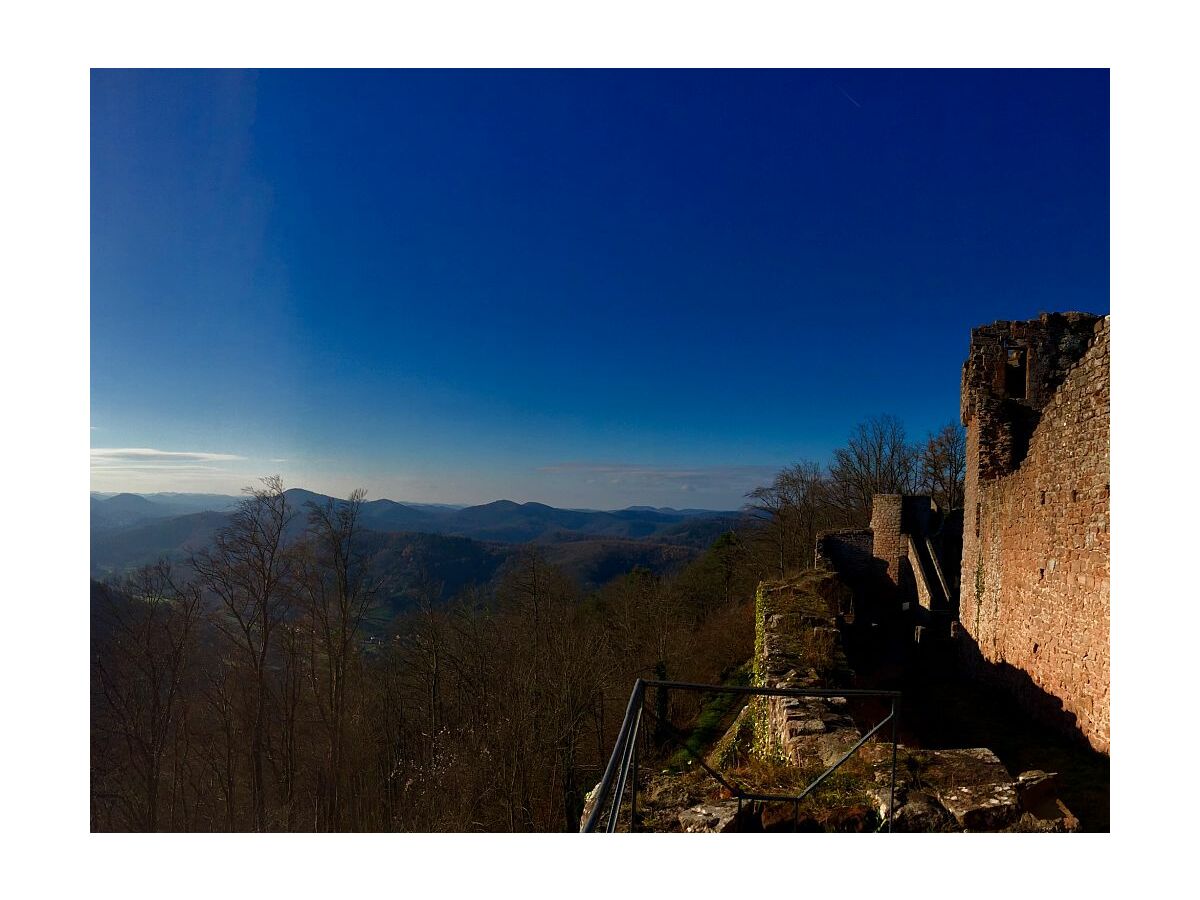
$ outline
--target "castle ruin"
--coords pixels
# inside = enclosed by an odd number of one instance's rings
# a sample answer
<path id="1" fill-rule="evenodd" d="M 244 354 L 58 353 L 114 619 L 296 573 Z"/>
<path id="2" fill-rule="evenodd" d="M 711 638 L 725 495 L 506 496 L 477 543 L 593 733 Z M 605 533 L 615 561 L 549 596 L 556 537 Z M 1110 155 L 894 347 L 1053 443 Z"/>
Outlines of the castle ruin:
<path id="1" fill-rule="evenodd" d="M 928 496 L 877 494 L 873 499 L 870 529 L 823 532 L 816 543 L 817 567 L 836 571 L 853 588 L 855 611 L 873 620 L 911 625 L 917 642 L 926 634 L 955 639 L 968 673 L 1004 687 L 1032 714 L 1063 730 L 1082 735 L 1096 751 L 1109 751 L 1109 318 L 1071 311 L 1018 322 L 1002 321 L 973 329 L 962 376 L 961 415 L 966 431 L 965 499 L 962 511 L 940 511 Z"/>
<path id="2" fill-rule="evenodd" d="M 905 614 L 912 622 L 917 640 L 930 627 L 938 634 L 948 633 L 958 607 L 962 520 L 962 510 L 942 510 L 929 495 L 874 494 L 870 526 L 865 529 L 828 531 L 819 534 L 815 550 L 816 568 L 836 571 L 853 590 L 856 606 L 872 620 L 894 619 L 896 614 Z"/>
<path id="3" fill-rule="evenodd" d="M 967 438 L 959 635 L 971 663 L 1015 692 L 1030 709 L 1078 730 L 1096 750 L 1109 753 L 1109 319 L 1081 313 L 1047 314 L 1028 322 L 1000 322 L 974 329 L 962 376 L 961 412 Z"/>
<path id="4" fill-rule="evenodd" d="M 696 770 L 652 776 L 642 809 L 651 830 L 711 831 L 862 830 L 875 820 L 899 831 L 1077 831 L 1083 824 L 1063 800 L 1086 809 L 1092 827 L 1107 828 L 1107 757 L 1109 750 L 1109 318 L 1071 312 L 974 328 L 962 374 L 961 410 L 966 439 L 963 509 L 941 510 L 929 495 L 874 494 L 869 528 L 828 531 L 816 536 L 815 569 L 758 585 L 752 686 L 769 690 L 746 705 Z M 801 795 L 756 795 L 723 779 L 752 757 L 761 764 L 781 764 L 809 776 L 825 770 Z M 896 729 L 896 705 L 887 718 L 874 717 L 857 679 L 878 687 L 903 687 L 908 735 L 890 743 L 870 740 L 889 720 Z M 845 795 L 830 799 L 828 810 L 800 812 L 810 788 L 854 756 L 857 768 L 843 767 Z M 1072 778 L 1028 766 L 1011 745 L 1032 735 L 1035 756 L 1066 762 Z M 609 769 L 623 753 L 624 765 L 636 755 L 618 744 Z M 587 799 L 593 810 L 608 798 L 598 788 Z M 1091 750 L 1060 734 L 1085 739 Z"/>

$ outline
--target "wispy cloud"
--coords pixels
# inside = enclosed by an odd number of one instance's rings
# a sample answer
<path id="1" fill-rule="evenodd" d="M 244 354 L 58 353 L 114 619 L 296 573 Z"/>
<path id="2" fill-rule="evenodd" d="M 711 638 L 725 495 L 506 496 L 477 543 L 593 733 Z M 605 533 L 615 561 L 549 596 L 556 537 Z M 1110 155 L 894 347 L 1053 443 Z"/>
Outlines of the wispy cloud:
<path id="1" fill-rule="evenodd" d="M 195 451 L 167 451 L 150 448 L 91 448 L 91 463 L 101 465 L 127 463 L 154 464 L 204 463 L 242 460 L 246 458 L 236 454 Z"/>
<path id="2" fill-rule="evenodd" d="M 776 472 L 775 467 L 760 465 L 723 465 L 684 467 L 661 466 L 627 463 L 564 462 L 538 468 L 540 473 L 570 476 L 581 479 L 588 484 L 624 485 L 642 490 L 661 489 L 682 492 L 735 492 L 741 494 L 768 479 Z"/>
<path id="3" fill-rule="evenodd" d="M 127 447 L 123 448 L 92 448 L 90 464 L 92 489 L 145 491 L 152 490 L 208 491 L 232 488 L 245 479 L 234 464 L 247 458 L 238 454 L 204 451 Z"/>
<path id="4" fill-rule="evenodd" d="M 224 475 L 229 474 L 226 470 L 213 465 L 165 463 L 157 464 L 144 464 L 110 463 L 101 462 L 92 464 L 93 472 L 101 471 L 106 472 L 145 472 L 179 474 L 205 474 Z"/>

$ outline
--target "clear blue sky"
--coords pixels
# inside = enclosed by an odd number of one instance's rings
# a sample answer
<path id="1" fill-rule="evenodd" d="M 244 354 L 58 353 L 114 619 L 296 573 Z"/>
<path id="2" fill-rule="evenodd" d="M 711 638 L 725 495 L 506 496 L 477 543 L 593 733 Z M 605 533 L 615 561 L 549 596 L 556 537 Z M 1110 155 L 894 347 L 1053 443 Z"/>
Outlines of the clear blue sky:
<path id="1" fill-rule="evenodd" d="M 801 458 L 825 459 L 860 419 L 895 413 L 916 438 L 957 417 L 959 372 L 973 324 L 1068 309 L 1109 312 L 1108 75 L 1106 71 L 807 71 L 94 72 L 92 76 L 91 293 L 92 484 L 95 490 L 233 491 L 260 474 L 280 472 L 289 484 L 337 494 L 362 485 L 375 498 L 477 503 L 502 497 L 605 509 L 635 504 L 731 508 L 778 467 Z"/>

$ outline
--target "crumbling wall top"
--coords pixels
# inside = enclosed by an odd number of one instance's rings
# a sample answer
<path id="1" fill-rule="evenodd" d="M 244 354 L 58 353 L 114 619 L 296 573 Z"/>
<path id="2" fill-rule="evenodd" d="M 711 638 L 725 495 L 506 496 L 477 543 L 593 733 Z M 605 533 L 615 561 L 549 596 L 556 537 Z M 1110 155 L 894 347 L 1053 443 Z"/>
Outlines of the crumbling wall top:
<path id="1" fill-rule="evenodd" d="M 1081 312 L 1042 313 L 1038 319 L 1023 321 L 1002 320 L 972 329 L 969 354 L 963 366 L 961 402 L 961 418 L 965 426 L 973 416 L 975 404 L 982 399 L 1018 401 L 1039 411 L 1056 391 L 1070 369 L 1085 353 L 1101 320 L 1099 315 Z"/>
<path id="2" fill-rule="evenodd" d="M 969 353 L 962 370 L 960 412 L 963 425 L 978 424 L 981 446 L 979 475 L 985 479 L 1007 474 L 1019 466 L 1042 411 L 1075 364 L 1083 357 L 1105 320 L 1089 312 L 1043 313 L 1038 319 L 1026 321 L 999 321 L 972 330 Z"/>

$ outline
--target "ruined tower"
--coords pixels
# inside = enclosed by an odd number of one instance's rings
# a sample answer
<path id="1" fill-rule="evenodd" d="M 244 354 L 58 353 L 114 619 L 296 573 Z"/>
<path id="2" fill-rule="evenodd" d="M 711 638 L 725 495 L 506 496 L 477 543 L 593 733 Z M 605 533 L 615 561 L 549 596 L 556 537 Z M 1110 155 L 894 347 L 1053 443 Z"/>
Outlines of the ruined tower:
<path id="1" fill-rule="evenodd" d="M 1083 735 L 1097 750 L 1109 751 L 1109 319 L 1083 313 L 1062 313 L 1023 322 L 1003 321 L 974 329 L 962 375 L 961 414 L 968 436 L 959 618 L 965 655 L 981 672 L 1003 683 L 1033 711 Z"/>

